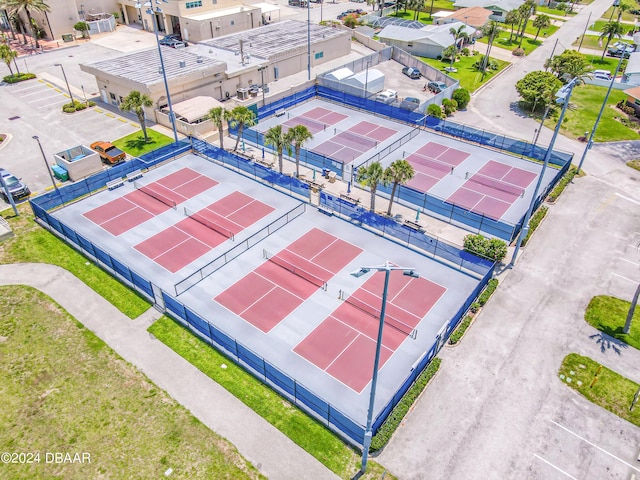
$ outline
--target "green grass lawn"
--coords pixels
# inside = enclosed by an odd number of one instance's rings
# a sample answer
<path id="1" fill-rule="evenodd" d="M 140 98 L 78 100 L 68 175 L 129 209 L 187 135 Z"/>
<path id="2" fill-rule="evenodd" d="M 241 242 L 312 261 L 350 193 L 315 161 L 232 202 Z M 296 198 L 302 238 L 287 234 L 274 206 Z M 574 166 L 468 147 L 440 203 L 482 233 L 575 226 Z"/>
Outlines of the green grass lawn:
<path id="1" fill-rule="evenodd" d="M 40 452 L 40 463 L 0 465 L 1 477 L 15 479 L 55 478 L 74 479 L 101 478 L 165 478 L 165 472 L 170 468 L 174 470 L 169 478 L 259 479 L 264 477 L 238 453 L 234 446 L 213 432 L 133 366 L 118 356 L 103 342 L 44 294 L 26 286 L 0 287 L 0 386 L 0 452 Z M 90 454 L 90 463 L 81 464 L 65 463 L 46 463 L 46 452 Z"/>
<path id="2" fill-rule="evenodd" d="M 397 14 L 393 13 L 388 16 L 390 16 L 407 20 L 414 21 L 414 10 L 407 10 L 405 13 L 402 9 Z M 428 12 L 420 12 L 418 16 L 417 21 L 418 21 L 426 25 L 429 25 L 433 23 L 433 20 L 429 16 Z"/>
<path id="3" fill-rule="evenodd" d="M 597 117 L 608 88 L 591 85 L 580 85 L 574 89 L 561 131 L 562 134 L 574 139 L 591 130 Z M 627 116 L 614 107 L 618 102 L 627 97 L 622 91 L 613 89 L 610 95 L 595 135 L 595 141 L 600 142 L 630 140 L 639 140 L 640 136 L 637 129 L 627 127 L 614 118 L 616 117 Z M 560 109 L 556 109 L 555 118 L 545 120 L 545 125 L 552 129 L 554 129 Z"/>
<path id="4" fill-rule="evenodd" d="M 281 431 L 297 444 L 342 478 L 349 479 L 358 471 L 360 457 L 351 448 L 318 422 L 310 417 L 258 380 L 230 361 L 171 319 L 163 317 L 147 329 L 158 339 L 212 379 Z M 381 478 L 384 469 L 374 462 L 370 462 L 365 476 L 360 478 L 373 479 Z M 387 473 L 386 478 L 394 478 Z M 224 364 L 227 368 L 220 368 Z"/>
<path id="5" fill-rule="evenodd" d="M 117 147 L 132 156 L 137 157 L 161 147 L 172 143 L 173 139 L 150 128 L 147 128 L 148 141 L 146 143 L 141 130 L 111 142 Z"/>
<path id="6" fill-rule="evenodd" d="M 632 160 L 627 162 L 627 166 L 634 169 L 638 171 L 640 171 L 640 160 Z"/>
<path id="7" fill-rule="evenodd" d="M 640 306 L 635 309 L 629 334 L 627 335 L 623 333 L 627 315 L 630 307 L 630 302 L 615 297 L 607 296 L 597 296 L 592 298 L 585 312 L 585 319 L 590 325 L 606 334 L 624 342 L 632 346 L 637 349 L 640 349 Z"/>
<path id="8" fill-rule="evenodd" d="M 537 13 L 541 13 L 562 17 L 569 17 L 574 16 L 578 13 L 574 11 L 574 12 L 569 13 L 561 10 L 554 9 L 544 6 L 536 6 L 536 9 Z"/>
<path id="9" fill-rule="evenodd" d="M 459 60 L 453 63 L 458 72 L 448 72 L 443 69 L 450 66 L 450 62 L 423 57 L 418 57 L 423 61 L 428 64 L 454 78 L 460 80 L 460 86 L 466 88 L 470 93 L 474 91 L 489 80 L 509 64 L 505 61 L 494 59 L 498 64 L 498 70 L 491 70 L 487 69 L 486 74 L 483 79 L 482 73 L 477 70 L 473 65 L 480 59 L 480 55 L 475 56 L 461 56 Z"/>
<path id="10" fill-rule="evenodd" d="M 0 244 L 0 263 L 4 264 L 17 263 L 47 263 L 60 266 L 73 274 L 130 318 L 136 318 L 151 306 L 148 302 L 54 235 L 39 226 L 35 221 L 28 203 L 19 204 L 20 217 L 12 217 L 13 210 L 6 210 L 1 214 L 7 220 L 15 234 L 14 237 Z"/>
<path id="11" fill-rule="evenodd" d="M 620 60 L 620 58 L 606 56 L 601 61 L 601 57 L 598 55 L 584 55 L 592 66 L 594 71 L 600 69 L 609 71 L 613 74 Z M 621 67 L 618 73 L 619 75 L 623 73 L 626 67 L 628 60 L 623 60 Z"/>
<path id="12" fill-rule="evenodd" d="M 591 402 L 605 409 L 637 426 L 640 426 L 640 405 L 636 405 L 633 410 L 629 411 L 634 396 L 638 389 L 638 384 L 601 365 L 590 358 L 573 353 L 565 357 L 559 370 L 559 377 L 564 384 L 576 390 Z"/>
<path id="13" fill-rule="evenodd" d="M 548 27 L 540 30 L 539 34 L 538 39 L 543 39 L 546 37 L 551 35 L 557 31 L 560 27 L 553 25 L 551 25 Z M 533 26 L 533 20 L 529 20 L 525 29 L 525 33 L 530 35 L 534 38 L 537 33 L 539 28 Z M 505 24 L 504 27 L 506 29 L 508 28 Z"/>
<path id="14" fill-rule="evenodd" d="M 610 17 L 611 21 L 616 21 L 618 17 L 618 10 L 616 7 L 612 17 L 611 19 L 612 12 L 613 7 L 609 7 L 603 14 L 601 18 L 604 22 L 609 22 Z M 636 16 L 626 11 L 621 15 L 621 21 L 631 22 L 635 22 Z M 632 9 L 636 9 L 638 8 L 635 2 L 628 2 L 633 6 Z"/>
<path id="15" fill-rule="evenodd" d="M 509 41 L 510 31 L 502 31 L 494 40 L 493 45 L 504 49 L 512 51 L 519 47 L 520 39 L 513 36 L 511 41 Z M 530 53 L 543 43 L 541 39 L 535 40 L 532 38 L 524 37 L 521 48 L 525 51 L 527 55 Z M 476 41 L 487 44 L 488 42 L 488 37 L 484 36 Z"/>

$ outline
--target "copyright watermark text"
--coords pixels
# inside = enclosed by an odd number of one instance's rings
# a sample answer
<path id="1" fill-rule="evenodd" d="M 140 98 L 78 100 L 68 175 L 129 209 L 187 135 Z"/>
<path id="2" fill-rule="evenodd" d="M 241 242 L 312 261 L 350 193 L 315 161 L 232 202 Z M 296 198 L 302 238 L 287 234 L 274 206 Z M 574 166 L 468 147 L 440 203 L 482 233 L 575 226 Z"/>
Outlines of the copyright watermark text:
<path id="1" fill-rule="evenodd" d="M 41 463 L 50 464 L 58 464 L 73 463 L 80 464 L 91 463 L 91 454 L 86 452 L 2 452 L 0 455 L 0 463 L 5 464 L 37 464 Z"/>

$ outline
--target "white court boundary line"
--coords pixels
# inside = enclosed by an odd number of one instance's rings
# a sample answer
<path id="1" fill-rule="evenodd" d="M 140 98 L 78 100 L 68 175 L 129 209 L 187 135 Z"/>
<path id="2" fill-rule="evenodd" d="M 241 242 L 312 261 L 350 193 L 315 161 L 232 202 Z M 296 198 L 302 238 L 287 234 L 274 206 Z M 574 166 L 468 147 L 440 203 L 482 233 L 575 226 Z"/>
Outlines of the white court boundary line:
<path id="1" fill-rule="evenodd" d="M 623 460 L 604 449 L 586 439 L 578 434 L 573 432 L 566 427 L 558 423 L 553 420 L 549 420 L 550 422 L 576 437 L 586 443 L 615 459 L 637 472 L 640 472 L 640 468 L 638 468 L 631 464 Z"/>
<path id="2" fill-rule="evenodd" d="M 573 480 L 579 480 L 575 477 L 574 477 L 568 473 L 540 456 L 534 453 L 534 457 L 538 458 L 540 460 L 553 468 L 564 475 Z"/>

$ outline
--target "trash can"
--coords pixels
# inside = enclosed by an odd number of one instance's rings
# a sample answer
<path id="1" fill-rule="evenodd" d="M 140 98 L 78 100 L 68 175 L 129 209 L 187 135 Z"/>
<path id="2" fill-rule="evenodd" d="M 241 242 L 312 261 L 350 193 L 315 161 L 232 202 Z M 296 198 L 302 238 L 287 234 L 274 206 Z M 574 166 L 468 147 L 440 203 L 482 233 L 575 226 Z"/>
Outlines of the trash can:
<path id="1" fill-rule="evenodd" d="M 62 181 L 67 181 L 69 178 L 67 170 L 60 166 L 56 164 L 54 164 L 51 168 L 55 177 Z"/>

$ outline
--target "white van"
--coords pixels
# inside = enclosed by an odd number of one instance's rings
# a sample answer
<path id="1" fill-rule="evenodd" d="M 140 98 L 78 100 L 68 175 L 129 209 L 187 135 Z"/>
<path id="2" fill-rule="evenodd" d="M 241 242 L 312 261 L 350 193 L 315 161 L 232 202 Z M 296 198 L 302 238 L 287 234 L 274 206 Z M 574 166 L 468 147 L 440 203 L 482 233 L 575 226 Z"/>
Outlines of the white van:
<path id="1" fill-rule="evenodd" d="M 376 96 L 375 100 L 381 102 L 388 104 L 392 103 L 396 100 L 398 95 L 396 91 L 388 89 L 380 93 Z"/>

